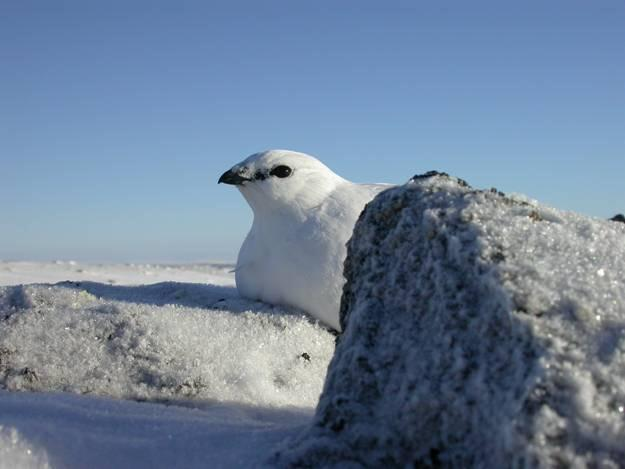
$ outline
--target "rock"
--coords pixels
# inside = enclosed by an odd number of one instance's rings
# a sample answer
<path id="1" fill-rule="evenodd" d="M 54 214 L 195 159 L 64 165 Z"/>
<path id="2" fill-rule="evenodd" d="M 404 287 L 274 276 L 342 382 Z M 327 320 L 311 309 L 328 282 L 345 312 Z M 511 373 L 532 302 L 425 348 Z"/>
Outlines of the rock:
<path id="1" fill-rule="evenodd" d="M 493 191 L 476 191 L 458 179 L 441 174 L 429 174 L 378 195 L 363 211 L 348 246 L 341 314 L 343 333 L 339 338 L 313 423 L 297 437 L 283 444 L 268 463 L 277 467 L 622 467 L 625 453 L 625 226 L 558 210 Z"/>
<path id="2" fill-rule="evenodd" d="M 622 214 L 618 214 L 616 215 L 610 219 L 612 221 L 625 223 L 625 215 Z"/>

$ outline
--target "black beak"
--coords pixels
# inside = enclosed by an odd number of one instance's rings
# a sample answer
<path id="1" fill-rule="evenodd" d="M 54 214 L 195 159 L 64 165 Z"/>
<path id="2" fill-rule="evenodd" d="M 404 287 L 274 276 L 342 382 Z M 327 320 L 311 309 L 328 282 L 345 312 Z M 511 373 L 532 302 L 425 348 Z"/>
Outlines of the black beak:
<path id="1" fill-rule="evenodd" d="M 222 174 L 217 183 L 222 183 L 234 185 L 241 185 L 243 182 L 250 181 L 250 179 L 244 177 L 237 173 L 236 173 L 229 170 Z"/>

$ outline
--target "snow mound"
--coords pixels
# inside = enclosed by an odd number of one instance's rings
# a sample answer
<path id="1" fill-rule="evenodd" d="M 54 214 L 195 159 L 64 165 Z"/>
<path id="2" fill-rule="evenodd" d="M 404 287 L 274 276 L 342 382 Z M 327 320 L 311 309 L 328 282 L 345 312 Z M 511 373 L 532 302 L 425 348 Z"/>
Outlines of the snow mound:
<path id="1" fill-rule="evenodd" d="M 38 448 L 34 448 L 20 433 L 16 428 L 0 425 L 0 469 L 47 469 L 51 467 L 48 460 L 46 452 Z"/>
<path id="2" fill-rule="evenodd" d="M 65 282 L 54 285 L 26 285 L 0 288 L 0 388 L 12 391 L 61 391 L 117 398 L 198 405 L 202 402 L 230 402 L 264 407 L 293 406 L 302 408 L 315 406 L 321 391 L 328 363 L 334 350 L 334 336 L 304 315 L 240 299 L 233 287 L 168 282 L 144 286 L 120 286 L 89 282 Z"/>
<path id="3" fill-rule="evenodd" d="M 490 191 L 476 191 L 460 180 L 436 173 L 415 177 L 409 184 L 383 192 L 364 209 L 348 247 L 341 315 L 344 332 L 338 342 L 313 424 L 297 437 L 282 445 L 270 464 L 283 467 L 352 466 L 383 467 L 433 466 L 452 467 L 620 467 L 625 457 L 625 225 L 580 216 Z"/>

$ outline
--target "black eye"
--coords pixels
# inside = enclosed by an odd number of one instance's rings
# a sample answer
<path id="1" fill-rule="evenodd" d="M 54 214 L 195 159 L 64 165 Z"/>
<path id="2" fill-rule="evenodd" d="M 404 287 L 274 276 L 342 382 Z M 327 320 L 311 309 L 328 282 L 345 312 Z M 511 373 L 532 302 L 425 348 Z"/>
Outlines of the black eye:
<path id="1" fill-rule="evenodd" d="M 287 166 L 283 165 L 281 165 L 276 167 L 271 170 L 270 175 L 279 177 L 280 178 L 285 178 L 289 176 L 292 172 L 291 168 Z"/>

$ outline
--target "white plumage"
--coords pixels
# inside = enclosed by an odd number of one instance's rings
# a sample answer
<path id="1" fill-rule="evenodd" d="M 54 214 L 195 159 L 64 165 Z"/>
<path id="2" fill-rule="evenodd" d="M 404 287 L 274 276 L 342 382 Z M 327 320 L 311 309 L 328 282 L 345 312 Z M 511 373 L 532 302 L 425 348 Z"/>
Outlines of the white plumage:
<path id="1" fill-rule="evenodd" d="M 347 242 L 351 236 L 356 220 L 364 207 L 375 195 L 389 186 L 381 184 L 356 184 L 341 178 L 314 157 L 301 153 L 283 150 L 272 150 L 252 155 L 223 174 L 219 181 L 237 186 L 253 210 L 254 217 L 252 226 L 239 252 L 235 276 L 237 288 L 243 297 L 302 309 L 332 328 L 340 330 L 339 309 L 344 278 L 342 274 Z"/>

